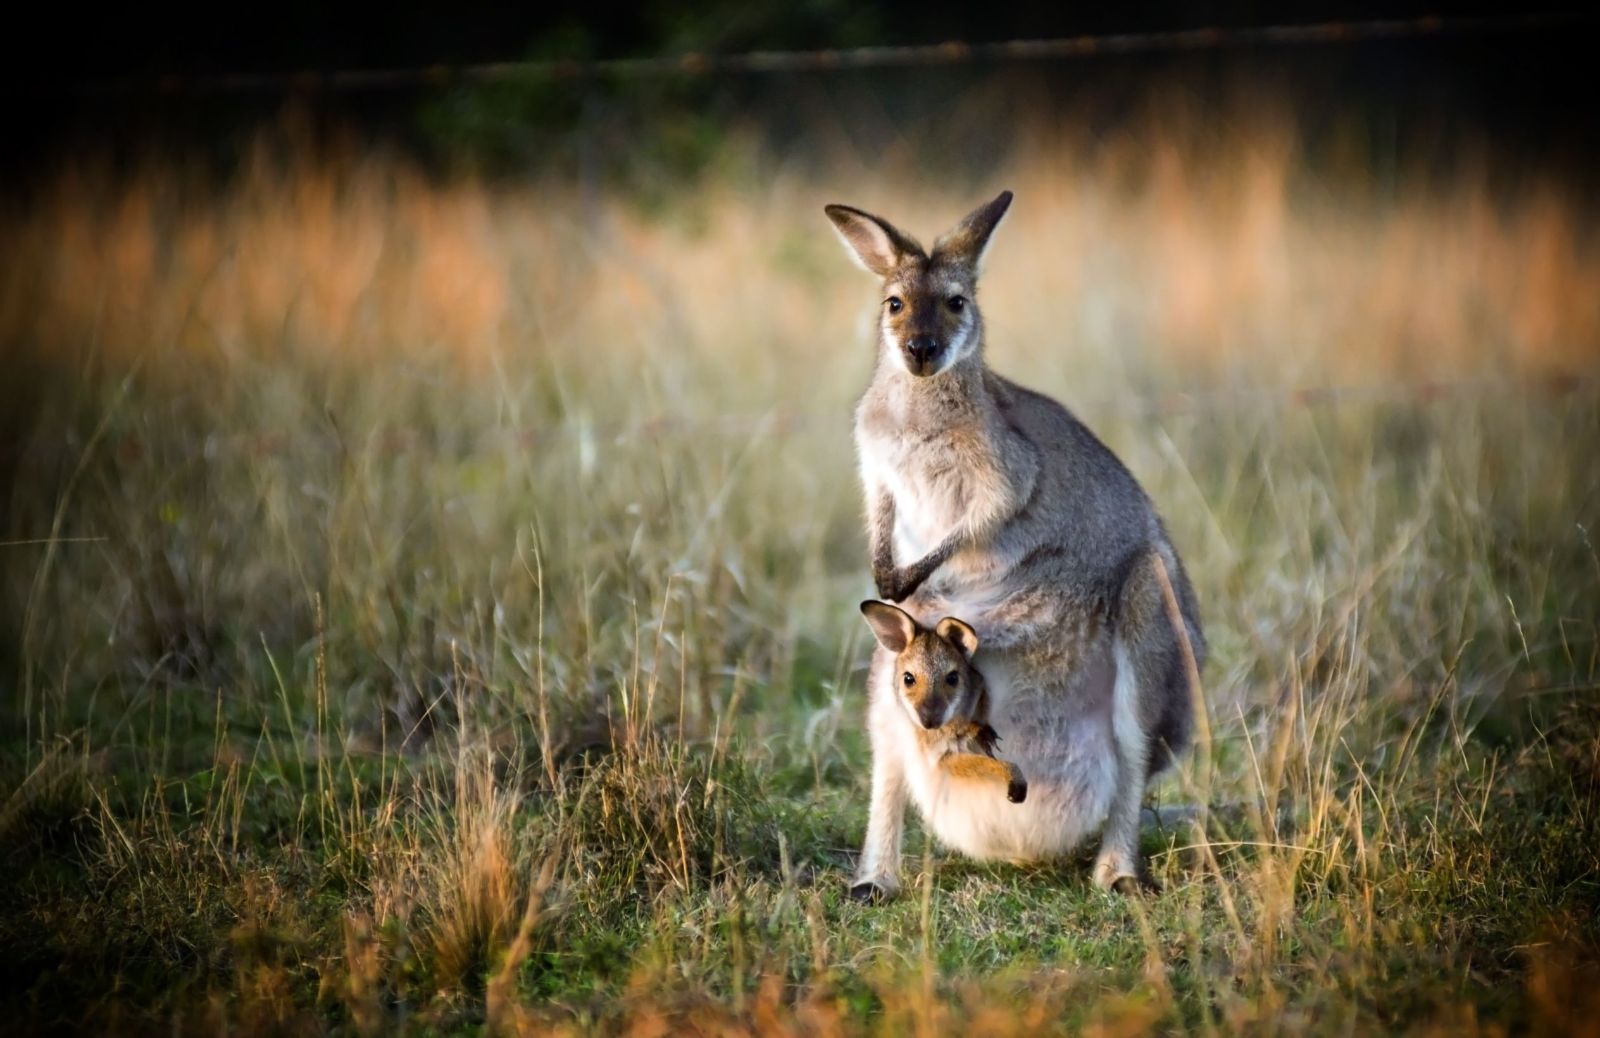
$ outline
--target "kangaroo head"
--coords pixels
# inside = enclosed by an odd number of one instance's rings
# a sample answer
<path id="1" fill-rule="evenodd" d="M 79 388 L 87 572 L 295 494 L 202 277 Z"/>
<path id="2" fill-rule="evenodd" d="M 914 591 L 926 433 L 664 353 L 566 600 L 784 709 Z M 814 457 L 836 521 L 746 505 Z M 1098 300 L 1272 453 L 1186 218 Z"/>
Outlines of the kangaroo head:
<path id="1" fill-rule="evenodd" d="M 883 299 L 880 321 L 880 350 L 897 359 L 912 376 L 925 377 L 940 374 L 978 349 L 982 341 L 982 319 L 975 301 L 980 263 L 992 234 L 1012 201 L 1012 192 L 1006 191 L 971 213 L 953 230 L 937 239 L 931 252 L 881 217 L 845 205 L 828 205 L 824 209 L 845 244 L 864 268 L 882 279 Z"/>
<path id="2" fill-rule="evenodd" d="M 895 686 L 902 702 L 914 720 L 929 729 L 942 727 L 958 716 L 971 716 L 980 681 L 970 662 L 979 642 L 975 631 L 962 621 L 947 616 L 931 630 L 919 627 L 911 616 L 892 604 L 869 600 L 859 606 L 879 643 L 896 655 Z"/>

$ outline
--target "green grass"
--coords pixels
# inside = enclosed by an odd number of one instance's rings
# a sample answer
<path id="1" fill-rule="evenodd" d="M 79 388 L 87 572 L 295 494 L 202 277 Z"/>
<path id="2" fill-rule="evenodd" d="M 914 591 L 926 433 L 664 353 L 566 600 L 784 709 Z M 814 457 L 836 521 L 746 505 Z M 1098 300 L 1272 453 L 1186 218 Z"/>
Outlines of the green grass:
<path id="1" fill-rule="evenodd" d="M 978 865 L 940 852 L 912 822 L 903 896 L 876 908 L 843 897 L 865 822 L 868 764 L 860 677 L 868 640 L 853 606 L 868 590 L 847 416 L 868 364 L 849 318 L 871 289 L 850 274 L 794 274 L 795 230 L 746 284 L 768 307 L 671 292 L 748 246 L 736 219 L 708 239 L 633 228 L 630 252 L 589 258 L 613 289 L 646 265 L 660 295 L 600 291 L 563 309 L 531 282 L 513 333 L 466 357 L 440 332 L 384 354 L 390 305 L 357 308 L 344 346 L 259 339 L 213 300 L 200 329 L 166 326 L 107 287 L 99 332 L 10 315 L 6 335 L 42 376 L 9 400 L 18 444 L 7 524 L 5 555 L 0 801 L 0 1011 L 26 1029 L 339 1032 L 578 1031 L 1297 1033 L 1568 1031 L 1600 1019 L 1600 698 L 1600 563 L 1592 539 L 1600 513 L 1600 395 L 1588 380 L 1554 393 L 1509 376 L 1432 399 L 1395 391 L 1308 405 L 1218 364 L 1043 348 L 1044 316 L 994 303 L 997 365 L 1077 407 L 1151 490 L 1190 566 L 1214 653 L 1204 675 L 1209 735 L 1154 798 L 1215 807 L 1203 823 L 1146 838 L 1163 895 L 1131 902 L 1093 890 L 1084 858 L 1034 867 Z M 1217 392 L 1186 408 L 1151 408 L 1152 394 L 1181 387 Z M 181 292 L 167 276 L 147 297 L 177 313 Z M 836 248 L 816 217 L 817 256 Z M 505 266 L 543 270 L 533 250 Z"/>

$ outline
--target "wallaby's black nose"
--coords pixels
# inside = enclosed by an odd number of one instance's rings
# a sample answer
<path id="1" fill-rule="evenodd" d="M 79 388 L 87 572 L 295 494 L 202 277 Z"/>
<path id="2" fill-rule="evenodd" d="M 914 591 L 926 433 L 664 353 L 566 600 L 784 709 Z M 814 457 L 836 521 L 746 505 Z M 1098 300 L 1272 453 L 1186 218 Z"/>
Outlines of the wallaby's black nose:
<path id="1" fill-rule="evenodd" d="M 934 336 L 920 335 L 911 337 L 907 342 L 907 348 L 911 355 L 913 360 L 920 364 L 924 364 L 931 360 L 938 347 Z"/>
<path id="2" fill-rule="evenodd" d="M 919 718 L 924 727 L 928 729 L 934 729 L 939 727 L 943 717 L 944 709 L 943 704 L 924 705 L 917 710 Z"/>

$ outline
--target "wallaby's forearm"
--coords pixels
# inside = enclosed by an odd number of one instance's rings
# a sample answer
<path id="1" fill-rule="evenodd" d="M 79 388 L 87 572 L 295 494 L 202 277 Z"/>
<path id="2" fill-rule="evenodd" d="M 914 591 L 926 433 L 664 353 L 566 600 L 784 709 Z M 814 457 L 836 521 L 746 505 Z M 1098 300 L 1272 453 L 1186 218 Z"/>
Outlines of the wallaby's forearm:
<path id="1" fill-rule="evenodd" d="M 892 495 L 882 488 L 872 488 L 869 492 L 871 499 L 869 536 L 873 580 L 880 596 L 893 599 L 891 592 L 897 590 L 896 573 L 893 550 L 893 534 L 895 522 L 895 505 Z"/>
<path id="2" fill-rule="evenodd" d="M 909 597 L 960 547 L 966 537 L 959 535 L 952 535 L 930 553 L 908 566 L 893 572 L 894 579 L 889 589 L 891 600 L 897 602 Z"/>
<path id="3" fill-rule="evenodd" d="M 901 568 L 893 566 L 892 539 L 894 516 L 892 497 L 880 491 L 880 509 L 886 508 L 888 519 L 880 566 L 876 524 L 874 532 L 874 575 L 880 594 L 894 602 L 910 597 L 937 569 L 961 550 L 982 544 L 992 532 L 1014 517 L 1021 508 L 1033 486 L 1034 473 L 1030 469 L 1023 484 L 1009 487 L 1003 492 L 990 495 L 989 507 L 951 531 L 939 545 L 920 559 Z"/>
<path id="4" fill-rule="evenodd" d="M 892 570 L 894 579 L 890 582 L 887 592 L 891 601 L 899 602 L 910 596 L 941 566 L 960 550 L 977 542 L 977 536 L 970 529 L 958 529 L 947 536 L 941 544 L 917 561 L 897 570 Z M 884 584 L 879 582 L 880 594 L 886 591 Z"/>

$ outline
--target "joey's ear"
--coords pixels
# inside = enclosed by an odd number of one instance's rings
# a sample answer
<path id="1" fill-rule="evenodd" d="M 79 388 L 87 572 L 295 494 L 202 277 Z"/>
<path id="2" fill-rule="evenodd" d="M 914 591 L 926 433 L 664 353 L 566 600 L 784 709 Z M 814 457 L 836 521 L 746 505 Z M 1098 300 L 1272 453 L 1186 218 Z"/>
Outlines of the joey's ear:
<path id="1" fill-rule="evenodd" d="M 892 604 L 873 600 L 861 602 L 860 609 L 880 645 L 898 655 L 911 643 L 916 633 L 915 621 L 905 612 Z"/>
<path id="2" fill-rule="evenodd" d="M 978 648 L 979 640 L 976 632 L 971 626 L 960 620 L 953 617 L 948 617 L 941 620 L 935 628 L 935 633 L 941 638 L 956 646 L 966 659 L 971 660 Z"/>
<path id="3" fill-rule="evenodd" d="M 823 208 L 840 237 L 863 268 L 880 277 L 887 277 L 906 257 L 919 257 L 923 255 L 920 244 L 881 218 L 849 206 L 833 204 Z"/>
<path id="4" fill-rule="evenodd" d="M 1012 192 L 1008 190 L 1001 192 L 996 198 L 971 212 L 955 229 L 938 239 L 934 251 L 939 257 L 968 262 L 974 269 L 979 268 L 992 234 L 1009 208 L 1013 198 Z"/>

